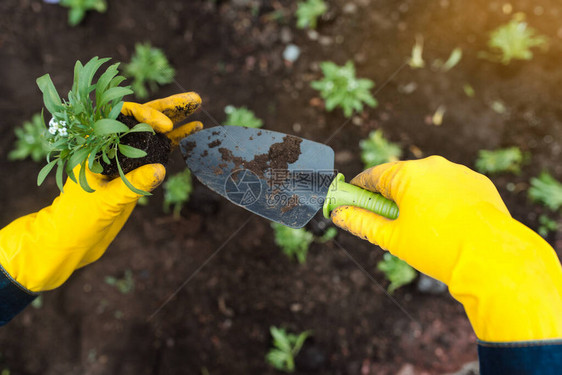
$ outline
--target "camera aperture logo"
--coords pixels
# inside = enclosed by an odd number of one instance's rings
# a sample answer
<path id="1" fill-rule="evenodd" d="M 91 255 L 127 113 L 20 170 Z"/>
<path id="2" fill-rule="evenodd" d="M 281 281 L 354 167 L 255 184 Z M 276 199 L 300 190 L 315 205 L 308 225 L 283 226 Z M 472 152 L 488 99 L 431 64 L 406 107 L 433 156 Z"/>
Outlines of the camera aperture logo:
<path id="1" fill-rule="evenodd" d="M 248 206 L 256 202 L 259 198 L 262 192 L 262 185 L 260 180 L 251 170 L 244 170 L 240 169 L 232 172 L 228 177 L 225 183 L 225 193 L 230 200 L 236 204 L 243 206 Z"/>

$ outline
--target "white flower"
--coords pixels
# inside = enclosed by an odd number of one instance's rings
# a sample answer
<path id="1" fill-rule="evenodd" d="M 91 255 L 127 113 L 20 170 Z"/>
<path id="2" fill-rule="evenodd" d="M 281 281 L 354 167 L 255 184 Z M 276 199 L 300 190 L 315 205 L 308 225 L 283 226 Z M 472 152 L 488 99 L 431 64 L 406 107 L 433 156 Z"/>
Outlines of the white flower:
<path id="1" fill-rule="evenodd" d="M 60 128 L 58 131 L 60 136 L 63 136 L 64 137 L 68 135 L 67 129 L 65 128 Z"/>

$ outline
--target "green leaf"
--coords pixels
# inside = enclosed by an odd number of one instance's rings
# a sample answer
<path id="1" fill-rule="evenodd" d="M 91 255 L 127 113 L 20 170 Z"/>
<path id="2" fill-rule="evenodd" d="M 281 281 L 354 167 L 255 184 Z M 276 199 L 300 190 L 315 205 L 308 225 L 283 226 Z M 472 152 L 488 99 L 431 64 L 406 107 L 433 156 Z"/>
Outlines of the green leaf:
<path id="1" fill-rule="evenodd" d="M 279 329 L 275 327 L 271 327 L 270 330 L 272 336 L 274 341 L 274 346 L 280 349 L 285 352 L 291 352 L 291 345 L 289 341 L 285 331 L 281 329 Z"/>
<path id="2" fill-rule="evenodd" d="M 94 57 L 84 66 L 78 78 L 78 90 L 80 97 L 85 98 L 89 95 L 92 82 L 94 76 L 98 69 L 106 62 L 110 60 L 109 58 L 105 58 L 99 59 L 98 57 Z"/>
<path id="3" fill-rule="evenodd" d="M 63 192 L 63 174 L 65 165 L 64 161 L 63 161 L 59 159 L 57 163 L 56 180 L 57 185 L 60 191 Z"/>
<path id="4" fill-rule="evenodd" d="M 71 153 L 71 156 L 68 162 L 69 166 L 70 169 L 74 169 L 77 165 L 81 164 L 87 160 L 89 153 L 90 150 L 86 148 L 82 148 L 77 151 Z"/>
<path id="5" fill-rule="evenodd" d="M 148 196 L 153 195 L 149 192 L 148 192 L 138 189 L 131 184 L 126 177 L 122 169 L 118 159 L 116 158 L 116 162 L 118 169 L 119 174 L 122 180 L 127 187 L 133 192 L 142 196 Z"/>
<path id="6" fill-rule="evenodd" d="M 101 97 L 108 87 L 111 81 L 118 73 L 118 67 L 120 64 L 119 62 L 108 67 L 108 69 L 101 75 L 96 84 L 96 103 L 99 103 L 101 101 Z"/>
<path id="7" fill-rule="evenodd" d="M 95 162 L 89 166 L 91 171 L 98 174 L 103 172 L 103 168 L 101 164 L 97 161 L 93 161 Z"/>
<path id="8" fill-rule="evenodd" d="M 108 119 L 102 119 L 97 121 L 94 125 L 94 133 L 99 136 L 126 132 L 130 129 L 126 125 L 116 120 Z"/>
<path id="9" fill-rule="evenodd" d="M 86 11 L 82 8 L 72 8 L 69 10 L 68 17 L 68 22 L 70 26 L 75 26 L 79 24 L 82 20 L 84 18 Z"/>
<path id="10" fill-rule="evenodd" d="M 86 159 L 81 165 L 80 171 L 79 174 L 79 181 L 80 185 L 86 192 L 91 193 L 95 191 L 89 185 L 86 176 Z"/>
<path id="11" fill-rule="evenodd" d="M 146 152 L 137 148 L 128 145 L 122 144 L 118 144 L 119 151 L 125 156 L 131 158 L 140 158 L 146 156 L 147 154 Z"/>
<path id="12" fill-rule="evenodd" d="M 149 132 L 154 133 L 154 132 L 153 128 L 149 125 L 145 123 L 140 123 L 131 128 L 129 132 L 131 133 L 138 132 Z"/>
<path id="13" fill-rule="evenodd" d="M 83 67 L 82 63 L 80 61 L 76 61 L 74 68 L 74 79 L 72 89 L 70 93 L 69 94 L 69 99 L 71 103 L 74 101 L 74 95 L 70 95 L 73 93 L 77 93 L 78 91 L 78 79 L 77 79 L 80 75 L 81 70 L 82 72 Z"/>
<path id="14" fill-rule="evenodd" d="M 61 110 L 63 106 L 61 100 L 55 87 L 48 73 L 37 79 L 36 82 L 39 88 L 43 94 L 43 99 L 45 106 L 50 113 L 53 114 Z"/>
<path id="15" fill-rule="evenodd" d="M 102 161 L 103 159 L 104 163 L 109 164 L 111 163 L 111 161 L 106 152 L 105 151 L 104 149 L 102 152 Z"/>
<path id="16" fill-rule="evenodd" d="M 37 185 L 40 186 L 43 182 L 47 176 L 53 168 L 57 162 L 57 160 L 54 160 L 50 162 L 42 168 L 38 175 L 37 181 Z"/>
<path id="17" fill-rule="evenodd" d="M 117 119 L 117 118 L 121 112 L 124 102 L 120 102 L 112 108 L 112 109 L 107 117 L 114 120 Z"/>
<path id="18" fill-rule="evenodd" d="M 133 93 L 134 92 L 130 89 L 125 87 L 113 87 L 108 90 L 101 95 L 100 102 L 96 104 L 98 107 L 102 107 L 111 101 L 117 99 L 121 100 L 125 95 L 128 95 Z"/>

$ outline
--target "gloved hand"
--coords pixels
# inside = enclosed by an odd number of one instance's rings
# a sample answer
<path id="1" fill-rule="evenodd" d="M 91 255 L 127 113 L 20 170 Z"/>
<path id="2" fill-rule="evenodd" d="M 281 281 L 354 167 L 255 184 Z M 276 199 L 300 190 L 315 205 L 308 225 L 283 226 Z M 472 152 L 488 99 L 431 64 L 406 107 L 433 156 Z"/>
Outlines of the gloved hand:
<path id="1" fill-rule="evenodd" d="M 131 191 L 120 178 L 109 180 L 103 176 L 87 170 L 88 183 L 96 192 L 88 193 L 70 179 L 67 179 L 63 192 L 54 200 L 53 204 L 35 213 L 19 218 L 0 231 L 0 264 L 11 277 L 29 291 L 36 292 L 54 289 L 67 280 L 74 270 L 84 266 L 100 258 L 127 220 L 140 196 Z M 172 131 L 173 126 L 182 121 L 202 104 L 199 95 L 192 92 L 177 95 L 143 104 L 125 102 L 121 113 L 134 116 L 139 122 L 149 123 L 157 132 L 165 133 L 175 146 L 182 137 L 202 128 L 201 122 L 191 122 Z M 125 176 L 137 188 L 146 191 L 151 191 L 161 183 L 165 176 L 165 167 L 160 164 L 149 164 L 135 169 Z"/>
<path id="2" fill-rule="evenodd" d="M 367 170 L 355 177 L 350 183 L 378 193 L 397 202 L 400 212 L 398 218 L 393 221 L 359 208 L 347 206 L 337 208 L 331 214 L 335 224 L 389 251 L 415 268 L 447 284 L 453 297 L 463 304 L 477 336 L 481 340 L 499 342 L 562 338 L 562 269 L 556 253 L 541 237 L 511 217 L 497 190 L 489 179 L 463 166 L 452 163 L 441 157 L 433 156 L 426 159 L 383 164 Z"/>

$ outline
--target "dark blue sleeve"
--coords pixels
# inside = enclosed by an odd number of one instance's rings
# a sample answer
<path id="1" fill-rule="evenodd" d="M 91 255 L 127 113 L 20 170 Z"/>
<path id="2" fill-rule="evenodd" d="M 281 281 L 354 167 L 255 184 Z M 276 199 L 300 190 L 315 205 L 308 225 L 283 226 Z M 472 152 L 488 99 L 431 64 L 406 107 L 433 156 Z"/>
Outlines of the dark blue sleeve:
<path id="1" fill-rule="evenodd" d="M 481 375 L 562 375 L 562 339 L 556 340 L 546 340 L 519 342 L 503 343 L 495 343 L 479 341 L 478 346 L 478 351 Z"/>
<path id="2" fill-rule="evenodd" d="M 0 326 L 4 325 L 20 312 L 35 299 L 39 295 L 24 288 L 5 271 L 0 264 Z"/>

